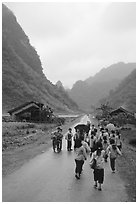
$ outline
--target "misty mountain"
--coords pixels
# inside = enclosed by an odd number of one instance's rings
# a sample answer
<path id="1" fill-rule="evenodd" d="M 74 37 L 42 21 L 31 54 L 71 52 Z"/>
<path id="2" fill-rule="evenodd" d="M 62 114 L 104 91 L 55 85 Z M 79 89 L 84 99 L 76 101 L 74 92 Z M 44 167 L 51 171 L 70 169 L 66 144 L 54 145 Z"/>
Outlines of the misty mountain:
<path id="1" fill-rule="evenodd" d="M 136 68 L 136 64 L 134 63 L 127 63 L 119 62 L 121 63 L 114 64 L 106 68 L 104 68 L 95 75 L 93 77 L 89 77 L 89 78 L 83 81 L 78 81 L 74 84 L 72 88 L 69 92 L 70 97 L 78 104 L 81 109 L 85 110 L 89 110 L 91 109 L 91 105 L 96 105 L 100 99 L 104 98 L 108 95 L 111 90 L 115 89 L 122 80 L 131 73 L 131 71 L 135 69 Z"/>
<path id="2" fill-rule="evenodd" d="M 56 82 L 56 86 L 60 89 L 65 90 L 63 85 L 61 81 L 60 80 Z"/>
<path id="3" fill-rule="evenodd" d="M 85 80 L 87 84 L 88 83 L 90 85 L 95 82 L 106 82 L 107 80 L 107 76 L 110 81 L 121 80 L 128 75 L 129 75 L 130 72 L 134 69 L 135 69 L 136 65 L 135 63 L 128 63 L 120 62 L 115 64 L 114 64 L 106 68 L 101 69 L 101 71 L 94 75 L 95 76 L 89 77 L 89 78 Z"/>
<path id="4" fill-rule="evenodd" d="M 14 14 L 4 5 L 2 5 L 2 107 L 4 112 L 17 106 L 29 101 L 37 101 L 49 105 L 57 111 L 64 111 L 77 110 L 78 108 L 76 104 L 68 95 L 65 91 L 61 91 L 57 86 L 52 84 L 46 77 L 43 73 L 43 70 L 40 59 L 35 49 L 30 43 L 28 38 L 25 33 L 21 27 L 18 23 Z"/>
<path id="5" fill-rule="evenodd" d="M 113 108 L 118 108 L 116 107 L 122 106 L 130 111 L 135 112 L 136 112 L 136 69 L 135 69 L 121 82 L 115 90 L 110 92 L 109 96 L 105 99 L 102 100 L 103 102 L 108 101 Z"/>

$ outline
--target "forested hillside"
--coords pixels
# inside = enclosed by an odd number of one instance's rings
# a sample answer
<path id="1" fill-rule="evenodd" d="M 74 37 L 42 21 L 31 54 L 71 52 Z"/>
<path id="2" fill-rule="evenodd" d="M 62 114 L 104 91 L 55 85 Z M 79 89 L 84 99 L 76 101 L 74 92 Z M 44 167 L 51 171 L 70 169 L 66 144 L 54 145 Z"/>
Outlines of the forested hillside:
<path id="1" fill-rule="evenodd" d="M 22 104 L 23 103 L 34 100 L 51 106 L 55 110 L 60 111 L 64 111 L 77 110 L 78 108 L 75 102 L 71 99 L 69 97 L 64 91 L 59 90 L 57 86 L 52 84 L 45 76 L 43 73 L 43 69 L 38 55 L 35 49 L 31 46 L 28 38 L 17 21 L 13 13 L 4 5 L 2 5 L 2 103 L 3 113 L 10 109 Z"/>
<path id="2" fill-rule="evenodd" d="M 136 112 L 136 69 L 133 71 L 132 71 L 130 75 L 124 79 L 114 91 L 111 91 L 109 95 L 106 99 L 106 101 L 109 101 L 112 107 L 117 108 L 115 107 L 122 106 L 129 110 L 133 112 Z"/>

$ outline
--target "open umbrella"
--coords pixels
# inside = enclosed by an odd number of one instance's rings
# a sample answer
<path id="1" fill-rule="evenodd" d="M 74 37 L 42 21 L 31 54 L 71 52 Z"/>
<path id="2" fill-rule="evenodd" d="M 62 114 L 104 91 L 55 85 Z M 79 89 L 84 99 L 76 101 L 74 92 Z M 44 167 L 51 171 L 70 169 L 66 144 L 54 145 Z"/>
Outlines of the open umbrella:
<path id="1" fill-rule="evenodd" d="M 87 134 L 89 127 L 90 126 L 83 124 L 78 124 L 78 125 L 74 127 L 77 131 L 77 129 L 81 132 L 79 133 L 86 132 Z"/>
<path id="2" fill-rule="evenodd" d="M 105 127 L 108 128 L 109 131 L 114 130 L 115 130 L 115 128 L 114 124 L 110 123 Z"/>

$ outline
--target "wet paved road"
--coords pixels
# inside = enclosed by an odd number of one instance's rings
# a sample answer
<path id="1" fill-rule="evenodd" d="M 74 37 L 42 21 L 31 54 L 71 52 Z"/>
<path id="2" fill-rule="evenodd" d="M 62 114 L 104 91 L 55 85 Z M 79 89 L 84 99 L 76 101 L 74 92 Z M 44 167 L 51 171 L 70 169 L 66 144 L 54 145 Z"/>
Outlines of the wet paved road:
<path id="1" fill-rule="evenodd" d="M 100 192 L 93 188 L 93 176 L 92 171 L 89 167 L 89 156 L 84 165 L 84 170 L 80 180 L 76 180 L 74 176 L 75 163 L 74 160 L 74 152 L 66 152 L 66 142 L 63 138 L 63 151 L 60 153 L 53 153 L 52 149 L 50 149 L 44 153 L 36 157 L 29 162 L 24 165 L 19 170 L 8 176 L 4 178 L 2 186 L 3 190 L 3 201 L 10 202 L 63 202 L 99 202 L 116 202 L 127 201 L 127 196 L 125 190 L 123 181 L 119 177 L 118 173 L 112 174 L 109 167 L 109 163 L 106 164 L 105 171 L 105 181 L 103 187 L 103 191 Z M 85 116 L 81 119 L 81 123 L 86 123 L 89 117 Z"/>

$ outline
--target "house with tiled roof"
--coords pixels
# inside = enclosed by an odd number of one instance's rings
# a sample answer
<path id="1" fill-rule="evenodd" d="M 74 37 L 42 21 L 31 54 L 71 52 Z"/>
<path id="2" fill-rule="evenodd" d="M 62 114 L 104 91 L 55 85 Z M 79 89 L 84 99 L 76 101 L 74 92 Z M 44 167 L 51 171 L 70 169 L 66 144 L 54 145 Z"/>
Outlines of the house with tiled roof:
<path id="1" fill-rule="evenodd" d="M 115 109 L 110 112 L 110 115 L 113 116 L 117 115 L 121 113 L 124 113 L 128 115 L 134 116 L 134 113 L 133 113 L 121 106 L 119 108 Z"/>
<path id="2" fill-rule="evenodd" d="M 42 118 L 40 118 L 40 113 L 42 109 L 44 106 L 44 104 L 38 102 L 32 101 L 28 102 L 27 102 L 15 108 L 8 111 L 8 112 L 12 118 L 16 119 L 18 121 L 24 121 L 22 120 L 31 121 L 38 121 Z"/>

